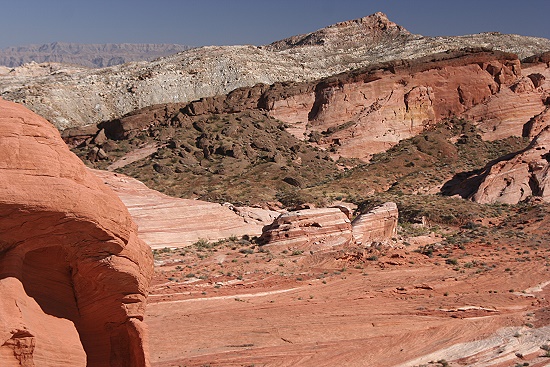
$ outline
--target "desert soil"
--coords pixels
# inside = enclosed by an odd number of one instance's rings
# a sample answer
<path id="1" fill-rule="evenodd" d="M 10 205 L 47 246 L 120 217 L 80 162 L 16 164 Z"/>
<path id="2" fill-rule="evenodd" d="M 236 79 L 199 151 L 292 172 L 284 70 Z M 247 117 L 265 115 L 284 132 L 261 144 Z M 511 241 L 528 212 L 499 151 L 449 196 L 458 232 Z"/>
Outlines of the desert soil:
<path id="1" fill-rule="evenodd" d="M 547 366 L 550 362 L 541 347 L 550 343 L 550 269 L 548 244 L 527 247 L 482 242 L 438 249 L 429 257 L 415 251 L 415 244 L 398 248 L 350 248 L 321 253 L 274 253 L 240 240 L 156 251 L 156 274 L 145 320 L 150 330 L 152 366 L 490 366 L 511 366 L 528 362 L 530 366 Z"/>

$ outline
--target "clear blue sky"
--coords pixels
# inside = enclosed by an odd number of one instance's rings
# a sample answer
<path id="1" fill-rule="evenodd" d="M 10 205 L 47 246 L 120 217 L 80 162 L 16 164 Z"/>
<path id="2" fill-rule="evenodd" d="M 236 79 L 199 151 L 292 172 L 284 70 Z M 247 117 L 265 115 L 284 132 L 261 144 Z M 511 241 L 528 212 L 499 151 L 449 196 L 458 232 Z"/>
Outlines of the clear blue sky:
<path id="1" fill-rule="evenodd" d="M 85 43 L 174 43 L 190 45 L 265 44 L 293 35 L 307 33 L 337 22 L 361 17 L 380 11 L 386 13 L 391 20 L 403 26 L 413 33 L 433 36 L 438 35 L 457 35 L 493 31 L 550 38 L 550 0 L 354 0 L 120 0 L 0 0 L 0 48 L 19 45 L 49 43 L 54 41 Z"/>

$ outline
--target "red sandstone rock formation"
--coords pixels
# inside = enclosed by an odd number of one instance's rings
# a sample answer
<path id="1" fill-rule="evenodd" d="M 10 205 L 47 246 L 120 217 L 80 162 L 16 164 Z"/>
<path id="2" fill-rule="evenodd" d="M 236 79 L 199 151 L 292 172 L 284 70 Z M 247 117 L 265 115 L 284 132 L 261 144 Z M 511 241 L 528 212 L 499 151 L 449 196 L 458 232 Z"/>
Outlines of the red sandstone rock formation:
<path id="1" fill-rule="evenodd" d="M 547 99 L 550 94 L 550 68 L 544 63 L 537 64 L 524 64 L 521 72 L 523 76 L 519 77 L 508 87 L 503 87 L 499 92 L 491 96 L 483 103 L 474 106 L 462 115 L 467 118 L 476 122 L 483 134 L 484 139 L 491 140 L 500 139 L 510 136 L 528 136 L 532 138 L 540 132 L 544 117 L 539 117 L 547 111 L 549 103 Z"/>
<path id="2" fill-rule="evenodd" d="M 376 241 L 386 241 L 397 235 L 398 210 L 397 205 L 392 202 L 388 202 L 364 214 L 362 214 L 355 218 L 352 223 L 352 230 L 354 239 L 358 243 L 367 244 Z"/>
<path id="3" fill-rule="evenodd" d="M 375 69 L 356 71 L 329 78 L 316 85 L 313 104 L 310 94 L 292 96 L 289 105 L 297 105 L 296 100 L 300 100 L 307 111 L 309 131 L 322 132 L 321 144 L 346 157 L 368 158 L 370 154 L 385 150 L 403 139 L 416 135 L 428 127 L 448 117 L 465 115 L 470 109 L 483 105 L 494 95 L 516 83 L 521 75 L 520 63 L 515 55 L 477 50 L 473 50 L 432 56 L 411 62 L 401 61 L 382 65 Z M 290 116 L 286 116 L 288 108 L 279 110 L 275 107 L 285 105 L 280 100 L 270 112 L 273 117 L 293 123 L 298 115 L 305 116 L 306 111 L 298 112 L 295 108 Z M 535 109 L 532 105 L 528 117 L 517 123 L 512 134 L 521 135 L 522 125 L 541 110 L 542 103 L 539 95 Z M 502 131 L 509 136 L 511 131 Z M 533 94 L 540 94 L 540 90 Z"/>
<path id="4" fill-rule="evenodd" d="M 266 106 L 272 116 L 292 124 L 307 123 L 309 133 L 313 132 L 322 133 L 319 143 L 345 157 L 367 158 L 371 154 L 385 150 L 403 139 L 416 135 L 426 128 L 448 117 L 456 116 L 468 118 L 477 123 L 485 139 L 492 140 L 512 136 L 533 136 L 546 126 L 550 92 L 550 64 L 536 58 L 522 66 L 515 55 L 477 50 L 467 50 L 454 53 L 439 54 L 413 61 L 399 61 L 342 74 L 317 83 L 314 92 L 307 89 L 276 100 Z M 297 130 L 299 135 L 303 134 L 303 130 Z"/>
<path id="5" fill-rule="evenodd" d="M 530 197 L 539 197 L 546 202 L 550 202 L 550 180 L 549 175 L 550 163 L 550 126 L 547 126 L 534 138 L 529 147 L 522 151 L 502 158 L 488 164 L 479 174 L 459 174 L 452 180 L 446 183 L 441 191 L 450 196 L 456 194 L 480 203 L 497 203 L 515 204 Z"/>
<path id="6" fill-rule="evenodd" d="M 174 198 L 148 188 L 138 180 L 124 175 L 105 171 L 93 170 L 94 174 L 103 180 L 119 197 L 126 206 L 139 228 L 139 237 L 153 248 L 176 247 L 182 247 L 190 245 L 200 239 L 213 241 L 234 236 L 251 235 L 261 235 L 263 226 L 270 224 L 280 214 L 274 211 L 257 208 L 235 207 L 231 205 L 223 205 L 197 200 Z"/>
<path id="7" fill-rule="evenodd" d="M 150 250 L 137 236 L 136 228 L 123 204 L 111 191 L 89 172 L 76 156 L 69 152 L 53 125 L 17 104 L 0 100 L 0 366 L 125 366 L 149 366 L 145 330 L 142 320 L 149 283 L 152 276 L 152 258 Z"/>
<path id="8" fill-rule="evenodd" d="M 290 212 L 281 215 L 269 226 L 264 231 L 260 239 L 266 246 L 271 247 L 283 248 L 293 250 L 307 250 L 316 251 L 329 248 L 340 245 L 350 244 L 353 240 L 351 230 L 351 224 L 346 214 L 338 208 L 317 208 L 315 209 L 307 209 Z"/>
<path id="9" fill-rule="evenodd" d="M 265 228 L 260 239 L 267 246 L 272 247 L 276 246 L 282 248 L 293 250 L 318 250 L 327 249 L 335 246 L 355 243 L 369 244 L 375 241 L 386 241 L 396 236 L 398 213 L 397 204 L 389 202 L 359 216 L 350 224 L 349 209 L 345 207 L 322 208 L 298 210 L 280 215 L 273 223 Z"/>
<path id="10" fill-rule="evenodd" d="M 550 202 L 550 181 L 549 172 L 550 166 L 549 162 L 550 144 L 550 127 L 546 127 L 535 138 L 527 149 L 511 158 L 503 160 L 494 164 L 488 166 L 481 175 L 482 181 L 476 191 L 472 196 L 472 200 L 481 203 L 488 203 L 497 202 L 509 204 L 515 204 L 531 196 L 540 197 L 546 202 Z"/>
<path id="11" fill-rule="evenodd" d="M 530 119 L 524 126 L 523 131 L 523 136 L 526 137 L 533 138 L 539 134 L 545 127 L 550 125 L 550 102 L 548 105 L 544 110 L 544 111 Z"/>

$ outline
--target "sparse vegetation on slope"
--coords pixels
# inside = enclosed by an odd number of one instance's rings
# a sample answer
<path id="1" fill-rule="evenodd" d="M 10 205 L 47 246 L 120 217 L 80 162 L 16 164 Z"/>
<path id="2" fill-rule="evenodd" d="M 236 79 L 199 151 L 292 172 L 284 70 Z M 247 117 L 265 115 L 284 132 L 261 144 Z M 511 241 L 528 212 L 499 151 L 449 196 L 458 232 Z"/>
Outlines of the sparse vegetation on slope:
<path id="1" fill-rule="evenodd" d="M 243 204 L 280 200 L 288 204 L 298 204 L 316 199 L 301 191 L 307 188 L 332 179 L 337 172 L 336 164 L 330 158 L 328 154 L 297 139 L 285 131 L 285 124 L 257 111 L 250 111 L 242 113 L 204 115 L 186 119 L 168 121 L 139 132 L 128 140 L 117 141 L 109 140 L 108 154 L 114 158 L 121 157 L 128 152 L 149 144 L 160 146 L 156 153 L 120 169 L 124 173 L 140 180 L 152 188 L 173 196 L 220 202 L 226 201 Z M 99 168 L 106 168 L 110 162 L 101 160 L 93 164 Z M 83 149 L 76 151 L 84 160 L 88 150 Z"/>
<path id="2" fill-rule="evenodd" d="M 257 204 L 262 202 L 277 201 L 288 207 L 310 202 L 320 205 L 343 199 L 360 205 L 360 209 L 366 210 L 384 202 L 393 201 L 399 205 L 402 223 L 414 223 L 424 220 L 447 225 L 462 225 L 476 218 L 499 216 L 500 205 L 482 205 L 454 197 L 444 197 L 439 194 L 442 185 L 458 172 L 470 171 L 482 168 L 486 162 L 523 148 L 529 143 L 526 139 L 514 138 L 489 142 L 482 140 L 474 125 L 463 119 L 449 119 L 417 136 L 404 140 L 384 153 L 376 154 L 369 163 L 361 163 L 346 171 L 338 170 L 337 165 L 326 152 L 297 139 L 285 131 L 285 124 L 255 110 L 231 114 L 217 114 L 171 119 L 131 135 L 128 140 L 110 141 L 102 145 L 109 148 L 107 154 L 115 160 L 140 147 L 154 144 L 160 147 L 156 153 L 124 167 L 119 170 L 142 181 L 152 188 L 173 196 L 221 202 L 227 201 L 242 204 Z M 105 169 L 110 163 L 110 159 L 87 163 Z M 76 148 L 77 153 L 84 159 L 92 147 Z"/>

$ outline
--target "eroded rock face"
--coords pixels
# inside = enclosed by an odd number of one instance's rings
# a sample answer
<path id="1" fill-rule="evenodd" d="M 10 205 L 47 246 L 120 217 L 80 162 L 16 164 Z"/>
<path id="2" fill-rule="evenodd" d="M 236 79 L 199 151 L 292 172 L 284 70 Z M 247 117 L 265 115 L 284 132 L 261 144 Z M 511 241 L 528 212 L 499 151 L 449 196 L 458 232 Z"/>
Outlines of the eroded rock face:
<path id="1" fill-rule="evenodd" d="M 373 242 L 386 241 L 396 236 L 398 209 L 396 203 L 388 202 L 364 214 L 359 215 L 354 221 L 350 222 L 351 214 L 349 208 L 342 206 L 326 208 L 303 209 L 282 214 L 270 225 L 265 227 L 260 240 L 267 246 L 302 251 L 306 250 L 315 251 L 329 249 L 335 246 L 346 245 L 354 243 L 368 245 Z"/>
<path id="2" fill-rule="evenodd" d="M 370 154 L 376 153 L 387 149 L 404 139 L 411 137 L 445 118 L 460 115 L 472 107 L 485 101 L 521 73 L 519 62 L 514 55 L 476 50 L 438 55 L 426 59 L 409 62 L 402 61 L 386 65 L 377 70 L 366 71 L 358 75 L 351 73 L 319 83 L 316 88 L 316 100 L 309 113 L 309 121 L 312 130 L 323 132 L 325 137 L 320 143 L 346 157 L 368 158 Z M 494 69 L 498 70 L 499 79 L 490 72 Z"/>
<path id="3" fill-rule="evenodd" d="M 306 250 L 315 251 L 326 249 L 336 246 L 350 244 L 352 241 L 351 223 L 346 214 L 338 208 L 316 208 L 294 211 L 280 215 L 273 223 L 265 228 L 260 240 L 264 242 L 266 246 L 302 251 Z"/>
<path id="4" fill-rule="evenodd" d="M 534 136 L 544 125 L 550 97 L 550 69 L 546 63 L 527 63 L 523 69 L 516 55 L 481 49 L 468 49 L 432 55 L 412 61 L 402 60 L 374 65 L 313 82 L 262 84 L 234 90 L 228 94 L 205 98 L 186 104 L 170 104 L 150 106 L 118 119 L 104 122 L 93 128 L 76 128 L 63 131 L 66 141 L 76 144 L 103 136 L 116 140 L 130 138 L 140 131 L 152 126 L 170 121 L 185 125 L 189 123 L 189 117 L 217 113 L 231 113 L 257 109 L 267 111 L 270 116 L 287 123 L 287 130 L 299 139 L 307 139 L 330 151 L 336 157 L 369 159 L 372 154 L 386 150 L 400 141 L 415 135 L 447 118 L 458 116 L 475 121 L 486 140 L 500 139 L 510 136 Z"/>
<path id="5" fill-rule="evenodd" d="M 492 95 L 483 103 L 474 106 L 461 115 L 466 118 L 476 122 L 485 140 L 493 140 L 500 139 L 510 136 L 528 136 L 532 138 L 540 132 L 544 117 L 540 117 L 548 107 L 547 99 L 550 94 L 550 69 L 546 63 L 530 64 L 522 64 L 521 74 L 506 87 L 501 87 L 498 93 Z"/>
<path id="6" fill-rule="evenodd" d="M 443 192 L 450 195 L 457 194 L 480 203 L 496 203 L 515 204 L 530 197 L 539 197 L 546 202 L 550 202 L 550 180 L 549 175 L 550 163 L 550 127 L 547 126 L 534 138 L 529 147 L 522 151 L 502 158 L 487 165 L 480 173 L 466 177 L 456 177 L 444 185 Z"/>
<path id="7" fill-rule="evenodd" d="M 0 236 L 0 286 L 2 296 L 0 302 L 0 355 L 2 365 L 45 366 L 149 366 L 145 327 L 142 321 L 149 283 L 152 276 L 152 258 L 150 250 L 137 236 L 136 228 L 123 204 L 111 191 L 89 172 L 76 156 L 69 152 L 53 125 L 18 104 L 0 100 Z"/>
<path id="8" fill-rule="evenodd" d="M 352 223 L 352 230 L 355 241 L 366 245 L 375 241 L 379 242 L 389 240 L 397 235 L 398 211 L 397 205 L 391 201 L 375 208 L 368 212 L 360 215 L 355 218 Z"/>
<path id="9" fill-rule="evenodd" d="M 316 142 L 333 152 L 338 156 L 368 159 L 371 154 L 386 150 L 400 141 L 413 136 L 446 118 L 456 116 L 475 121 L 486 140 L 502 139 L 511 136 L 534 136 L 546 125 L 550 91 L 550 68 L 548 63 L 534 61 L 522 65 L 515 55 L 480 49 L 471 49 L 434 55 L 412 61 L 401 60 L 346 73 L 320 81 L 312 88 L 286 87 L 287 95 L 273 93 L 274 89 L 267 92 L 273 101 L 264 107 L 274 117 L 290 124 L 292 128 L 308 123 L 305 128 L 295 129 L 297 138 L 308 134 Z"/>
<path id="10" fill-rule="evenodd" d="M 279 214 L 274 211 L 257 208 L 241 207 L 236 207 L 230 204 L 222 205 L 198 200 L 184 199 L 171 197 L 149 188 L 136 179 L 121 174 L 104 171 L 95 170 L 91 171 L 113 189 L 126 206 L 135 221 L 139 226 L 139 237 L 153 248 L 176 247 L 185 247 L 201 239 L 215 241 L 233 236 L 253 235 L 261 235 L 263 226 L 271 223 Z"/>

